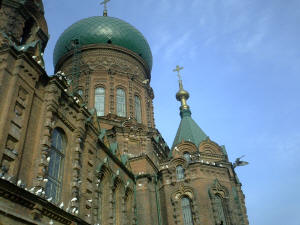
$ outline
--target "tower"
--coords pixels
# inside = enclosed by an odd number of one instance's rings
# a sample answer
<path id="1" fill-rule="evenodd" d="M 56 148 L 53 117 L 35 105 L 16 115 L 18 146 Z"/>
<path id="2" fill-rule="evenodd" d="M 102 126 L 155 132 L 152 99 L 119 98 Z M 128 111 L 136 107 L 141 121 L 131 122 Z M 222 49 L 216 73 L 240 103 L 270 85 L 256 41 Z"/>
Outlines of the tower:
<path id="1" fill-rule="evenodd" d="M 241 185 L 229 160 L 224 146 L 220 146 L 208 137 L 191 117 L 191 111 L 187 101 L 190 94 L 184 90 L 179 67 L 175 68 L 179 77 L 179 90 L 175 97 L 181 104 L 180 111 L 181 121 L 171 150 L 155 126 L 152 102 L 154 95 L 151 85 L 152 52 L 146 38 L 133 26 L 120 19 L 108 16 L 106 7 L 107 0 L 103 2 L 105 6 L 103 16 L 95 16 L 80 20 L 66 29 L 57 41 L 53 54 L 55 75 L 47 75 L 44 69 L 43 52 L 48 39 L 47 26 L 45 21 L 42 1 L 33 1 L 1 0 L 0 5 L 0 93 L 2 97 L 0 103 L 0 204 L 0 223 L 9 224 L 67 224 L 136 225 L 146 224 L 161 225 L 173 225 L 177 224 L 192 225 L 200 224 L 211 225 L 247 225 L 248 223 Z"/>
<path id="2" fill-rule="evenodd" d="M 35 89 L 47 77 L 44 70 L 43 53 L 48 40 L 48 31 L 47 24 L 44 17 L 43 1 L 30 1 L 32 0 L 23 1 L 1 0 L 0 21 L 0 60 L 1 64 L 0 69 L 0 93 L 1 97 L 0 102 L 1 109 L 0 128 L 1 132 L 0 137 L 0 147 L 1 171 L 12 176 L 21 173 L 20 166 L 21 164 L 20 159 L 23 154 L 23 151 L 26 145 L 25 136 L 31 126 L 29 121 L 33 119 L 30 113 L 34 104 L 33 100 L 38 93 L 35 93 Z"/>
<path id="3" fill-rule="evenodd" d="M 248 222 L 243 194 L 241 189 L 241 185 L 235 173 L 232 165 L 229 161 L 225 146 L 220 146 L 209 138 L 192 118 L 190 108 L 187 102 L 190 95 L 183 87 L 182 79 L 179 73 L 181 69 L 178 65 L 174 71 L 178 72 L 179 82 L 179 90 L 176 94 L 176 99 L 181 103 L 180 110 L 181 121 L 168 158 L 161 166 L 161 190 L 166 211 L 163 219 L 168 224 L 182 224 L 186 225 L 201 224 L 221 225 L 237 224 L 244 225 L 249 224 Z"/>

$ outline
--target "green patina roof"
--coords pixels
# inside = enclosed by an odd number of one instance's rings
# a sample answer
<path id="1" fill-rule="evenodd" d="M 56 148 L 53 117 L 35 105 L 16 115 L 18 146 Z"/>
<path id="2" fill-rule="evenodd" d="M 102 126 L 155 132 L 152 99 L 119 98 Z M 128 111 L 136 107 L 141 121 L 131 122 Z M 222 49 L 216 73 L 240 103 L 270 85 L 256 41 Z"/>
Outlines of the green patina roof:
<path id="1" fill-rule="evenodd" d="M 55 47 L 54 52 L 53 60 L 55 66 L 63 55 L 67 53 L 70 46 L 71 41 L 75 39 L 79 39 L 81 46 L 92 44 L 107 44 L 110 39 L 111 44 L 123 47 L 132 51 L 136 53 L 142 57 L 145 61 L 151 71 L 152 65 L 152 55 L 151 50 L 148 43 L 142 34 L 135 28 L 131 25 L 117 18 L 109 17 L 96 16 L 80 20 L 65 30 L 58 40 Z"/>
<path id="2" fill-rule="evenodd" d="M 185 110 L 181 110 L 180 114 L 182 119 L 181 120 L 177 133 L 172 146 L 172 149 L 177 145 L 182 142 L 182 140 L 190 142 L 194 144 L 198 147 L 200 143 L 208 138 L 208 137 L 197 124 L 191 117 L 191 111 L 188 109 L 183 109 Z"/>

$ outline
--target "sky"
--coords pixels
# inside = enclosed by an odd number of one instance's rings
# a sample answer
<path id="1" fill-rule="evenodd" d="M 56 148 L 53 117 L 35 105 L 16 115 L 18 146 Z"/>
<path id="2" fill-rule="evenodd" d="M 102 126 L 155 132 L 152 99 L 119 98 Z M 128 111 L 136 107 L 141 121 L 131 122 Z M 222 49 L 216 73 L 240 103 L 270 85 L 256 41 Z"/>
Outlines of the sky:
<path id="1" fill-rule="evenodd" d="M 300 77 L 300 31 L 299 27 L 300 15 L 300 0 L 294 0 L 167 0 L 113 0 L 108 4 L 109 16 L 120 18 L 136 27 L 146 37 L 152 50 L 153 62 L 151 85 L 155 93 L 154 105 L 156 126 L 170 147 L 171 146 L 180 122 L 179 109 L 180 103 L 174 98 L 178 88 L 177 75 L 172 71 L 178 65 L 183 66 L 182 76 L 184 88 L 190 93 L 189 103 L 193 118 L 209 137 L 220 145 L 225 145 L 231 162 L 241 155 L 246 155 L 244 159 L 251 164 L 236 168 L 246 199 L 246 204 L 250 225 L 300 225 L 300 196 L 298 192 L 300 184 L 300 157 L 299 153 L 300 139 Z M 46 69 L 49 75 L 53 74 L 52 54 L 55 44 L 61 33 L 69 26 L 80 19 L 102 14 L 102 8 L 97 0 L 53 0 L 44 2 L 45 14 L 49 26 L 50 39 L 45 53 Z"/>

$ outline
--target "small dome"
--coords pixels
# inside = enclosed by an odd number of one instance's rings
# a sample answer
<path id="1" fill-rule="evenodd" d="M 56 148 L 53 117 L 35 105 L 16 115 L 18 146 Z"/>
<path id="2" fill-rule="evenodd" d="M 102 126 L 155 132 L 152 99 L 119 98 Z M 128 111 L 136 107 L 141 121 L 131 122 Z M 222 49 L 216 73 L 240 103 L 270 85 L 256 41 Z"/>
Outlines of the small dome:
<path id="1" fill-rule="evenodd" d="M 94 17 L 87 18 L 79 21 L 67 28 L 60 37 L 57 42 L 54 51 L 54 57 L 53 55 L 54 66 L 56 66 L 61 57 L 65 55 L 70 47 L 71 41 L 75 39 L 79 39 L 81 46 L 92 44 L 105 44 L 109 43 L 115 45 L 128 49 L 134 52 L 143 58 L 151 71 L 152 65 L 152 55 L 151 50 L 148 43 L 142 34 L 135 28 L 131 25 L 119 19 L 111 17 L 101 16 L 96 16 Z"/>
<path id="2" fill-rule="evenodd" d="M 176 99 L 179 101 L 181 101 L 182 97 L 183 98 L 186 100 L 190 99 L 189 98 L 189 93 L 186 91 L 182 89 L 180 90 L 176 93 Z"/>

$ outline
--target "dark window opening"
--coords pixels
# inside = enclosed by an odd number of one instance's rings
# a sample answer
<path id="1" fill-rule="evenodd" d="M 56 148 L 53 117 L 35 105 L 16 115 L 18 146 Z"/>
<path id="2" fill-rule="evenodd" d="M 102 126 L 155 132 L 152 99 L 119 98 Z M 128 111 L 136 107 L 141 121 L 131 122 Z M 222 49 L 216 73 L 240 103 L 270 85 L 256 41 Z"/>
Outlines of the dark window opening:
<path id="1" fill-rule="evenodd" d="M 0 10 L 2 7 L 2 0 L 0 0 Z"/>
<path id="2" fill-rule="evenodd" d="M 34 20 L 35 19 L 31 18 L 29 19 L 25 22 L 25 24 L 23 29 L 23 33 L 21 38 L 20 41 L 21 44 L 25 44 L 29 37 L 30 37 L 32 28 L 34 24 Z"/>
<path id="3" fill-rule="evenodd" d="M 112 44 L 112 40 L 111 42 L 110 38 L 107 42 L 108 44 Z"/>

